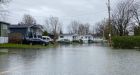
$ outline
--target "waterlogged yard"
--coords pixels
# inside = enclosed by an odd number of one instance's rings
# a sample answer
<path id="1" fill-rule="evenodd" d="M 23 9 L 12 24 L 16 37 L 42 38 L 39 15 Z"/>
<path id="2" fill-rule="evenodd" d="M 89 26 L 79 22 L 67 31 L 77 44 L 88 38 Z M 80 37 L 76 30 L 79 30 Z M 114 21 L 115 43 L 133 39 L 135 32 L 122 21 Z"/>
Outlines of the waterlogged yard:
<path id="1" fill-rule="evenodd" d="M 93 44 L 89 45 L 85 44 L 86 45 L 67 45 L 59 46 L 54 48 L 42 49 L 4 49 L 9 51 L 9 53 L 0 55 L 0 75 L 139 75 L 140 73 L 139 68 L 140 70 L 140 51 L 138 50 L 130 50 L 112 49 L 108 47 L 104 46 L 100 44 Z"/>

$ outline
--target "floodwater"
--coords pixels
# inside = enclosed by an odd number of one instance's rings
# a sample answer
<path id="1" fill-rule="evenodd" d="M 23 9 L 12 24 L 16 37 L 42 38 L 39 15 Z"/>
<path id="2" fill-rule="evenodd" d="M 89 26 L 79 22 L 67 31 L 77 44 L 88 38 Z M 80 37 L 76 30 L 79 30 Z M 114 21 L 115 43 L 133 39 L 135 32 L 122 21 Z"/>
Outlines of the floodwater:
<path id="1" fill-rule="evenodd" d="M 138 50 L 128 50 L 114 49 L 104 46 L 100 44 L 93 44 L 89 45 L 85 44 L 83 45 L 67 45 L 59 46 L 55 48 L 43 49 L 9 49 L 9 54 L 6 54 L 0 55 L 0 75 L 140 75 L 140 51 Z"/>

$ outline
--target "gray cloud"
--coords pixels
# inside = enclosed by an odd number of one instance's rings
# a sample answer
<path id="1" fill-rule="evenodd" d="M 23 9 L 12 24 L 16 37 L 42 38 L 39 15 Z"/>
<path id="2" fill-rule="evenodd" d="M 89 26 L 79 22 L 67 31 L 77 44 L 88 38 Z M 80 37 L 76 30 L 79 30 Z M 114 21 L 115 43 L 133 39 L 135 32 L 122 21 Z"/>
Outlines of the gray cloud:
<path id="1" fill-rule="evenodd" d="M 107 0 L 26 0 L 28 1 L 22 0 L 12 0 L 12 1 L 9 6 L 10 15 L 9 18 L 9 22 L 14 23 L 19 23 L 17 22 L 21 21 L 23 14 L 30 14 L 36 18 L 38 23 L 43 24 L 44 24 L 44 22 L 45 18 L 51 16 L 55 16 L 59 17 L 62 22 L 63 20 L 64 27 L 66 28 L 70 21 L 73 20 L 78 20 L 82 22 L 88 22 L 93 25 L 97 22 L 107 17 L 107 8 L 106 4 Z M 112 0 L 112 4 L 115 4 L 113 3 L 117 0 Z"/>

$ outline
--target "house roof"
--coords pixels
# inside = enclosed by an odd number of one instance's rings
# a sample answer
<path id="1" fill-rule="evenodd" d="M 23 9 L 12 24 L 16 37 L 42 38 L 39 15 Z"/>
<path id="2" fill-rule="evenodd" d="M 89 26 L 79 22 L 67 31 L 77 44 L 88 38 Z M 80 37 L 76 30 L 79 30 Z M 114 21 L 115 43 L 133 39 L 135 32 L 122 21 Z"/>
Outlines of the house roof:
<path id="1" fill-rule="evenodd" d="M 42 25 L 38 25 L 34 24 L 30 25 L 24 24 L 16 24 L 14 25 L 10 25 L 10 28 L 30 28 L 30 27 L 43 29 Z"/>
<path id="2" fill-rule="evenodd" d="M 0 24 L 4 24 L 9 25 L 11 24 L 3 21 L 0 21 Z"/>
<path id="3" fill-rule="evenodd" d="M 60 34 L 60 36 L 83 36 L 92 37 L 92 35 L 84 35 L 72 34 Z"/>
<path id="4" fill-rule="evenodd" d="M 10 28 L 27 28 L 31 26 L 18 25 L 10 25 Z"/>

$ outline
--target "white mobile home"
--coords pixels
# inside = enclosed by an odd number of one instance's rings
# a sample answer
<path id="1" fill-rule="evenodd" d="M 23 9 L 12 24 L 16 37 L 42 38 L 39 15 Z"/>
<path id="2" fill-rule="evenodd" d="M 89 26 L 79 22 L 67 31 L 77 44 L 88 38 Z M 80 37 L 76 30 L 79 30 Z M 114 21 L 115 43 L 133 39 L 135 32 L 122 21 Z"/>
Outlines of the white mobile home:
<path id="1" fill-rule="evenodd" d="M 89 43 L 89 41 L 93 41 L 94 39 L 92 35 L 85 35 L 71 34 L 62 34 L 60 35 L 59 36 L 58 41 L 62 41 L 66 40 L 71 41 L 78 40 L 82 40 L 84 44 L 85 43 Z"/>
<path id="2" fill-rule="evenodd" d="M 91 40 L 95 40 L 94 39 L 92 35 L 82 35 L 78 37 L 80 38 L 78 39 L 83 40 L 84 43 L 88 43 L 90 39 Z"/>
<path id="3" fill-rule="evenodd" d="M 59 34 L 58 41 L 69 40 L 69 41 L 78 40 L 78 35 L 76 34 L 61 34 L 60 36 Z"/>

